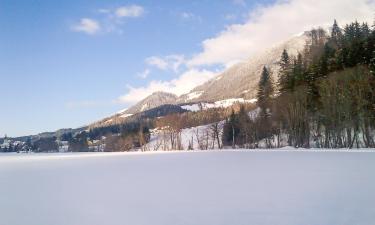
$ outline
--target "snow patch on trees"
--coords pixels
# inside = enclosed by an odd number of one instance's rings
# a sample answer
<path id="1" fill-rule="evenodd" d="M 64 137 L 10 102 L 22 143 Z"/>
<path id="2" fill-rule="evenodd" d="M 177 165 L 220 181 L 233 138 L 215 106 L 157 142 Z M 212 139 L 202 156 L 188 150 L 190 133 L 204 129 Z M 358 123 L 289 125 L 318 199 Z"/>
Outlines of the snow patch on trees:
<path id="1" fill-rule="evenodd" d="M 187 94 L 187 98 L 186 101 L 192 100 L 200 97 L 204 92 L 202 91 L 197 91 L 195 92 L 194 92 Z"/>
<path id="2" fill-rule="evenodd" d="M 242 98 L 232 98 L 230 99 L 226 99 L 218 101 L 212 102 L 214 103 L 203 102 L 194 104 L 184 105 L 181 106 L 183 109 L 195 112 L 197 111 L 210 109 L 213 108 L 226 108 L 231 106 L 235 104 L 240 104 L 249 103 L 253 104 L 257 102 L 257 99 L 251 99 L 247 100 Z"/>

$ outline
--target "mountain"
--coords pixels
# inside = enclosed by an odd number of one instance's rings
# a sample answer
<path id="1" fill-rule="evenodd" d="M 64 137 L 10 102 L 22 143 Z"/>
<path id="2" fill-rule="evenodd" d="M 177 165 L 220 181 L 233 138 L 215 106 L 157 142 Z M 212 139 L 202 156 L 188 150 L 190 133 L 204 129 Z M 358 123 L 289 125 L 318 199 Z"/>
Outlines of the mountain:
<path id="1" fill-rule="evenodd" d="M 139 112 L 145 111 L 162 105 L 169 104 L 175 104 L 178 98 L 179 97 L 175 95 L 170 93 L 164 92 L 154 92 L 152 94 L 136 104 L 130 108 L 123 111 L 119 114 L 135 114 Z"/>
<path id="2" fill-rule="evenodd" d="M 108 125 L 117 124 L 121 123 L 126 120 L 137 119 L 135 118 L 143 117 L 146 115 L 159 115 L 157 114 L 163 115 L 167 112 L 179 112 L 178 110 L 184 110 L 178 106 L 178 109 L 172 109 L 172 111 L 170 107 L 160 108 L 161 106 L 166 105 L 173 105 L 177 102 L 178 96 L 170 93 L 164 92 L 155 92 L 133 106 L 127 109 L 122 110 L 115 114 L 109 117 L 105 118 L 90 125 L 89 124 L 89 128 L 106 126 Z M 156 111 L 152 109 L 157 109 Z"/>
<path id="3" fill-rule="evenodd" d="M 291 56 L 296 56 L 299 52 L 303 51 L 305 45 L 308 40 L 308 31 L 300 35 L 295 36 L 286 41 L 271 48 L 263 52 L 257 54 L 253 56 L 246 61 L 235 65 L 225 71 L 212 79 L 201 85 L 196 87 L 187 94 L 180 96 L 178 100 L 179 103 L 200 102 L 210 102 L 234 98 L 252 99 L 256 97 L 257 86 L 263 66 L 268 66 L 272 71 L 274 83 L 277 81 L 277 74 L 279 69 L 278 62 L 284 49 L 286 49 Z"/>
<path id="4" fill-rule="evenodd" d="M 141 115 L 152 115 L 163 114 L 171 109 L 174 113 L 180 110 L 191 110 L 195 103 L 205 103 L 210 105 L 206 108 L 222 106 L 228 106 L 236 102 L 253 102 L 256 95 L 257 87 L 262 68 L 266 65 L 271 69 L 274 81 L 277 81 L 277 73 L 279 68 L 278 63 L 283 50 L 286 49 L 291 56 L 296 55 L 303 50 L 309 37 L 308 32 L 293 37 L 286 41 L 260 53 L 256 54 L 244 62 L 236 64 L 207 82 L 196 87 L 188 93 L 180 96 L 165 92 L 156 92 L 152 94 L 128 109 L 123 110 L 114 115 L 90 125 L 90 127 L 102 126 L 121 123 L 125 120 L 132 120 L 137 118 Z M 171 105 L 179 106 L 181 108 L 171 108 Z M 155 112 L 151 109 L 157 109 Z M 164 105 L 169 107 L 163 108 Z M 146 111 L 150 111 L 145 114 Z"/>

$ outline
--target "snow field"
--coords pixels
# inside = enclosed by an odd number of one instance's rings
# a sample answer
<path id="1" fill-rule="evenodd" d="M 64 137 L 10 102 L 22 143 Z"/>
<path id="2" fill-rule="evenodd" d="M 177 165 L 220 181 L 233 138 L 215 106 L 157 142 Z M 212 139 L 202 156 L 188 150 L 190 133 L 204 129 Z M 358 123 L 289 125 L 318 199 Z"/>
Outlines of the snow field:
<path id="1" fill-rule="evenodd" d="M 285 148 L 281 150 L 261 151 L 238 150 L 224 151 L 121 153 L 61 154 L 0 155 L 0 225 L 7 225 L 121 225 L 125 224 L 136 225 L 272 225 L 373 225 L 375 220 L 375 153 L 364 150 L 344 150 L 334 151 L 328 150 L 296 151 Z"/>

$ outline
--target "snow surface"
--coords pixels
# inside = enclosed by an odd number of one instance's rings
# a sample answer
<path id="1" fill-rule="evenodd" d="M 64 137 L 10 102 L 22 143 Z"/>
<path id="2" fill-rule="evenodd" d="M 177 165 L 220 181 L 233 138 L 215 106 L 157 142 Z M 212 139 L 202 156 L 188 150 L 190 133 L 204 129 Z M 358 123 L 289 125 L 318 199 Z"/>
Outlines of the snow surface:
<path id="1" fill-rule="evenodd" d="M 117 114 L 123 114 L 126 110 L 127 112 L 128 108 L 125 108 L 117 112 L 116 112 L 115 116 Z"/>
<path id="2" fill-rule="evenodd" d="M 195 92 L 190 93 L 187 95 L 187 99 L 185 100 L 192 100 L 199 97 L 203 94 L 203 91 L 197 91 Z"/>
<path id="3" fill-rule="evenodd" d="M 194 104 L 190 105 L 184 105 L 180 107 L 186 110 L 195 112 L 200 111 L 201 107 L 200 108 L 199 104 Z"/>
<path id="4" fill-rule="evenodd" d="M 246 100 L 242 98 L 230 98 L 232 99 L 227 99 L 218 101 L 211 103 L 206 103 L 204 102 L 197 104 L 186 105 L 180 106 L 184 109 L 191 111 L 199 111 L 203 109 L 204 110 L 212 108 L 226 108 L 232 106 L 233 104 L 240 103 L 253 103 L 257 102 L 257 99 L 254 99 Z"/>
<path id="5" fill-rule="evenodd" d="M 114 120 L 113 119 L 109 119 L 104 122 L 106 123 L 110 123 Z"/>
<path id="6" fill-rule="evenodd" d="M 58 154 L 34 154 L 28 155 L 6 154 L 0 155 L 0 225 L 6 225 L 142 225 L 354 225 L 373 225 L 375 220 L 375 153 L 354 150 L 350 153 L 345 150 L 335 151 L 289 151 L 286 149 L 269 151 L 219 151 L 128 153 Z"/>
<path id="7" fill-rule="evenodd" d="M 126 118 L 132 116 L 134 114 L 124 114 L 120 116 L 122 118 Z"/>
<path id="8" fill-rule="evenodd" d="M 146 103 L 144 104 L 143 104 L 140 111 L 142 112 L 143 111 L 148 108 L 149 105 Z"/>

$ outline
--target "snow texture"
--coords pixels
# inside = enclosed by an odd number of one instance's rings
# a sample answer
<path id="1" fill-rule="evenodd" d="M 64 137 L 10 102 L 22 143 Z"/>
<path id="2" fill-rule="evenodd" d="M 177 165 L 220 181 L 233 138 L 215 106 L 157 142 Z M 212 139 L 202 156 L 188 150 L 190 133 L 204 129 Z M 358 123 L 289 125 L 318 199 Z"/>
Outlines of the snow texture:
<path id="1" fill-rule="evenodd" d="M 122 118 L 126 118 L 132 116 L 134 114 L 124 114 L 120 116 Z"/>
<path id="2" fill-rule="evenodd" d="M 181 106 L 183 109 L 191 111 L 195 111 L 206 110 L 212 108 L 226 108 L 231 106 L 237 103 L 242 103 L 240 104 L 247 103 L 252 103 L 252 104 L 257 102 L 257 99 L 252 99 L 246 100 L 242 98 L 230 98 L 232 99 L 228 99 L 216 101 L 212 103 L 208 103 L 204 102 L 197 104 L 199 103 L 189 105 L 185 105 Z"/>
<path id="3" fill-rule="evenodd" d="M 250 225 L 373 225 L 375 220 L 375 153 L 357 150 L 349 151 L 291 151 L 285 150 L 261 151 L 240 150 L 230 151 L 120 153 L 68 154 L 0 155 L 0 225 L 125 225 Z"/>
<path id="4" fill-rule="evenodd" d="M 202 91 L 198 92 L 194 92 L 187 94 L 187 100 L 192 100 L 201 96 L 203 93 Z"/>

